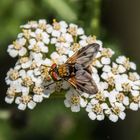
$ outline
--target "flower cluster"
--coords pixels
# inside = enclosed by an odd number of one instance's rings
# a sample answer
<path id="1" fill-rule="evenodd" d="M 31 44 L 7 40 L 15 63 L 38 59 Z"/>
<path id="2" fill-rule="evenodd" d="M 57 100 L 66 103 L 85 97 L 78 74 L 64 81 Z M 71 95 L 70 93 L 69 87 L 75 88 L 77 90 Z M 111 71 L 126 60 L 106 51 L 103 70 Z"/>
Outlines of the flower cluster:
<path id="1" fill-rule="evenodd" d="M 119 56 L 115 61 L 111 60 L 115 52 L 109 48 L 103 48 L 101 40 L 97 40 L 95 36 L 89 36 L 85 35 L 84 30 L 80 27 L 75 24 L 68 24 L 64 21 L 57 22 L 55 19 L 52 24 L 47 23 L 46 20 L 40 20 L 38 21 L 32 21 L 26 24 L 21 26 L 22 32 L 18 34 L 17 39 L 9 46 L 7 51 L 11 57 L 16 57 L 17 59 L 16 65 L 7 72 L 6 82 L 9 87 L 7 91 L 7 96 L 5 97 L 5 101 L 10 104 L 14 102 L 18 105 L 18 109 L 23 110 L 27 108 L 32 109 L 37 105 L 35 104 L 42 102 L 44 98 L 49 98 L 51 94 L 58 92 L 62 89 L 66 91 L 64 103 L 66 107 L 70 107 L 72 112 L 79 112 L 81 107 L 87 111 L 88 115 L 91 120 L 103 120 L 107 116 L 111 121 L 116 122 L 119 118 L 123 120 L 126 115 L 124 110 L 129 109 L 136 111 L 140 106 L 140 77 L 136 71 L 136 65 L 124 56 Z M 79 94 L 68 82 L 62 80 L 60 81 L 54 81 L 49 72 L 51 66 L 55 63 L 58 65 L 64 64 L 66 60 L 82 47 L 93 43 L 97 43 L 100 45 L 100 49 L 96 57 L 93 61 L 91 65 L 92 73 L 92 77 L 96 83 L 98 89 L 98 93 L 91 95 L 84 93 Z"/>

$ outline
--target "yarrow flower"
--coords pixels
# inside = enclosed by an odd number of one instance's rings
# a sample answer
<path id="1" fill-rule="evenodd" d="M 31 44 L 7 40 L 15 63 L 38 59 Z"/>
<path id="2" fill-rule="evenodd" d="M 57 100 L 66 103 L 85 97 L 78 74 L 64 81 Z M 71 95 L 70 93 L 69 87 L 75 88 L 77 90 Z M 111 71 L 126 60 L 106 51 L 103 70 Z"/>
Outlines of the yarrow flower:
<path id="1" fill-rule="evenodd" d="M 65 106 L 71 109 L 72 112 L 78 112 L 82 109 L 85 109 L 90 119 L 93 120 L 97 119 L 98 121 L 104 120 L 105 116 L 109 118 L 112 122 L 117 122 L 119 118 L 124 120 L 126 116 L 125 109 L 130 109 L 136 111 L 140 106 L 140 77 L 136 70 L 136 64 L 130 61 L 128 57 L 122 56 L 117 57 L 116 60 L 112 59 L 112 58 L 115 53 L 111 48 L 104 48 L 101 41 L 96 39 L 96 37 L 91 35 L 89 36 L 85 35 L 83 28 L 73 23 L 69 24 L 64 21 L 59 21 L 53 20 L 52 24 L 47 23 L 47 21 L 42 19 L 43 20 L 27 22 L 27 24 L 21 26 L 20 25 L 22 32 L 17 35 L 17 39 L 11 44 L 8 47 L 7 51 L 11 57 L 16 57 L 17 61 L 14 67 L 9 70 L 5 79 L 7 84 L 9 87 L 6 94 L 5 101 L 10 104 L 14 102 L 18 105 L 18 109 L 23 110 L 27 108 L 32 109 L 37 105 L 35 104 L 42 102 L 46 98 L 48 98 L 57 92 L 59 93 L 62 90 L 66 91 L 64 102 Z M 96 84 L 98 89 L 97 93 L 92 95 L 82 92 L 81 94 L 71 86 L 68 82 L 61 80 L 56 81 L 51 77 L 50 72 L 50 67 L 55 63 L 58 65 L 64 64 L 68 59 L 71 56 L 81 48 L 92 43 L 96 43 L 99 44 L 100 48 L 98 53 L 94 59 L 91 65 L 92 77 Z"/>

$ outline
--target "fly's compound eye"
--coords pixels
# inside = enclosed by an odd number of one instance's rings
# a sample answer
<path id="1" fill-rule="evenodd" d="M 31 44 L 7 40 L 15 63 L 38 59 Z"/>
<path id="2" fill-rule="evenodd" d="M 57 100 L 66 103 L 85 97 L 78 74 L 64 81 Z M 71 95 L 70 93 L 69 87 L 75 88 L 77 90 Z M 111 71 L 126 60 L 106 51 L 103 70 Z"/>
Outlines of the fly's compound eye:
<path id="1" fill-rule="evenodd" d="M 55 62 L 53 65 L 52 63 L 51 69 L 55 69 L 57 66 L 57 64 Z"/>
<path id="2" fill-rule="evenodd" d="M 52 71 L 54 71 L 55 68 L 57 68 L 57 64 L 55 63 L 51 65 L 49 72 L 50 75 Z"/>

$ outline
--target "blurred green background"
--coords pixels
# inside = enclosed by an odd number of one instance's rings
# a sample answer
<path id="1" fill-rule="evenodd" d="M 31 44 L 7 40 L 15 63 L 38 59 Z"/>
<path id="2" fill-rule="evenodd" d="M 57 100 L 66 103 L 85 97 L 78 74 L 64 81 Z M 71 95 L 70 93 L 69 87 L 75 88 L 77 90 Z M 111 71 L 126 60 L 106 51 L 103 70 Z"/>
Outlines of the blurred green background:
<path id="1" fill-rule="evenodd" d="M 82 110 L 80 113 L 71 113 L 70 109 L 65 108 L 63 102 L 63 98 L 54 98 L 50 100 L 46 100 L 42 103 L 37 105 L 37 107 L 32 111 L 28 110 L 23 112 L 17 110 L 15 105 L 9 105 L 4 102 L 4 99 L 7 87 L 4 79 L 9 68 L 14 66 L 15 60 L 9 57 L 6 51 L 8 44 L 15 40 L 17 35 L 20 31 L 19 26 L 31 20 L 45 19 L 51 23 L 52 19 L 63 20 L 67 21 L 68 23 L 73 22 L 83 27 L 87 34 L 96 35 L 98 39 L 102 40 L 105 47 L 111 47 L 119 54 L 126 54 L 131 60 L 136 62 L 138 66 L 138 70 L 140 70 L 140 54 L 140 0 L 119 0 L 115 1 L 111 0 L 0 0 L 0 89 L 1 93 L 0 100 L 0 140 L 49 140 L 120 140 L 140 140 L 140 111 L 137 112 L 127 111 L 127 115 L 125 120 L 114 123 L 111 122 L 106 119 L 101 122 L 95 121 L 91 121 L 88 117 L 86 112 Z"/>

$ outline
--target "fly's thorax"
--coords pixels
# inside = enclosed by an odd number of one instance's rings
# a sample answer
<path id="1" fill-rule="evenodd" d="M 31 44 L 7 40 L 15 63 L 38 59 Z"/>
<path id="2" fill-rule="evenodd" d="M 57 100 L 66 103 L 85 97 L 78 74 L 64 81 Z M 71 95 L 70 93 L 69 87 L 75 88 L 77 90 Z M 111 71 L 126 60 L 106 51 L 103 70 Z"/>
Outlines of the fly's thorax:
<path id="1" fill-rule="evenodd" d="M 75 65 L 67 64 L 63 64 L 59 66 L 58 69 L 58 73 L 61 78 L 64 78 L 74 76 L 76 72 Z"/>
<path id="2" fill-rule="evenodd" d="M 68 77 L 69 75 L 69 70 L 68 65 L 64 64 L 63 64 L 59 66 L 58 69 L 58 73 L 61 78 Z"/>

